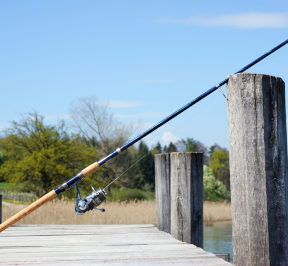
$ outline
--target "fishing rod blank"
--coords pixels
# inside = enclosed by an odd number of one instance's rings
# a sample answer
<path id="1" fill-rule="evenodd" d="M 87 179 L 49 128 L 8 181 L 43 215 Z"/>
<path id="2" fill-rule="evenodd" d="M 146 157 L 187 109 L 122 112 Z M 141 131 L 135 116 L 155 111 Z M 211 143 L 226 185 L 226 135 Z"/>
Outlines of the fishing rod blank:
<path id="1" fill-rule="evenodd" d="M 196 98 L 155 125 L 121 147 L 117 149 L 101 160 L 90 165 L 84 169 L 79 173 L 42 197 L 18 213 L 10 218 L 0 225 L 0 232 L 1 232 L 21 219 L 61 193 L 73 187 L 75 187 L 77 191 L 77 196 L 75 202 L 75 210 L 76 214 L 81 215 L 88 211 L 95 209 L 102 203 L 107 200 L 107 194 L 104 189 L 99 188 L 96 191 L 92 186 L 93 192 L 83 199 L 81 197 L 77 184 L 85 178 L 97 170 L 108 161 L 119 154 L 123 151 L 163 125 L 189 108 L 206 97 L 213 92 L 228 82 L 229 78 L 227 78 L 222 81 Z M 263 55 L 241 69 L 235 73 L 235 74 L 244 72 L 251 67 L 277 50 L 288 43 L 288 39 Z M 116 179 L 106 186 L 107 187 L 112 184 Z M 103 209 L 99 209 L 97 210 L 106 211 Z"/>

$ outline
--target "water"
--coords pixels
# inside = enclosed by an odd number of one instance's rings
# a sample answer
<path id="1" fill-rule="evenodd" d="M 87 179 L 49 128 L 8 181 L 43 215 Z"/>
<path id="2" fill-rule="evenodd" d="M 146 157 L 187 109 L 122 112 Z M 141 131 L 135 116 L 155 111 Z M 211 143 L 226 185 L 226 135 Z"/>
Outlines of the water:
<path id="1" fill-rule="evenodd" d="M 230 262 L 233 262 L 233 254 L 232 233 L 232 223 L 231 221 L 229 222 L 218 222 L 213 224 L 213 226 L 204 226 L 204 250 L 209 252 L 222 254 L 227 253 L 231 254 L 230 255 Z"/>

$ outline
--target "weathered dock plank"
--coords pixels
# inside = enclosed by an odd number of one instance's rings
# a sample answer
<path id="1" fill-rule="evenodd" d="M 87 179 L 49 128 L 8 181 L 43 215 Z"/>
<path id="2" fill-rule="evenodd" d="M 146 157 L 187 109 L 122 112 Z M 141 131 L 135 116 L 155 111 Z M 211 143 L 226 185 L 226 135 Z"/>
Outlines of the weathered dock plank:
<path id="1" fill-rule="evenodd" d="M 123 265 L 127 266 L 132 265 L 231 265 L 213 254 L 206 252 L 202 249 L 190 244 L 187 244 L 175 239 L 168 234 L 160 231 L 153 225 L 54 225 L 43 225 L 35 226 L 19 226 L 11 227 L 0 234 L 0 264 L 3 265 L 63 265 Z"/>

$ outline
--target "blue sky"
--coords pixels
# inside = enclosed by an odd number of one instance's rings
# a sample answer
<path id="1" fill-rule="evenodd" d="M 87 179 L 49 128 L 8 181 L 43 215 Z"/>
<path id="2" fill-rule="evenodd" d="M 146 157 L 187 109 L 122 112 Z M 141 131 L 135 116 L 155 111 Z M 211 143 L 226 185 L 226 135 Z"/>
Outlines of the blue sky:
<path id="1" fill-rule="evenodd" d="M 18 120 L 21 114 L 35 110 L 46 117 L 46 122 L 52 124 L 63 117 L 69 121 L 69 104 L 80 98 L 94 95 L 101 101 L 110 101 L 111 110 L 121 122 L 125 123 L 141 121 L 140 133 L 148 128 L 224 79 L 228 75 L 233 73 L 288 38 L 288 1 L 282 1 L 163 1 L 108 1 L 78 1 L 70 0 L 44 1 L 8 1 L 0 0 L 0 100 L 0 131 L 9 126 L 9 121 Z M 158 141 L 164 144 L 182 138 L 192 137 L 209 146 L 217 143 L 228 148 L 227 106 L 224 97 L 217 91 L 144 139 L 150 146 Z M 284 81 L 288 82 L 288 45 L 249 70 L 250 73 L 262 73 L 281 77 Z M 226 94 L 226 87 L 221 88 Z"/>

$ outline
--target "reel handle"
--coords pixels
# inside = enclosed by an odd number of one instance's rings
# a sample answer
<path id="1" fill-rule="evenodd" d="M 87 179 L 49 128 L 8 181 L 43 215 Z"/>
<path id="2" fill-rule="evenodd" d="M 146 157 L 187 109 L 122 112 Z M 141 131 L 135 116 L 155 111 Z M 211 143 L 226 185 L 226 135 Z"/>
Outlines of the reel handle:
<path id="1" fill-rule="evenodd" d="M 93 208 L 102 212 L 105 212 L 105 209 L 103 208 L 100 209 L 95 207 Z"/>

